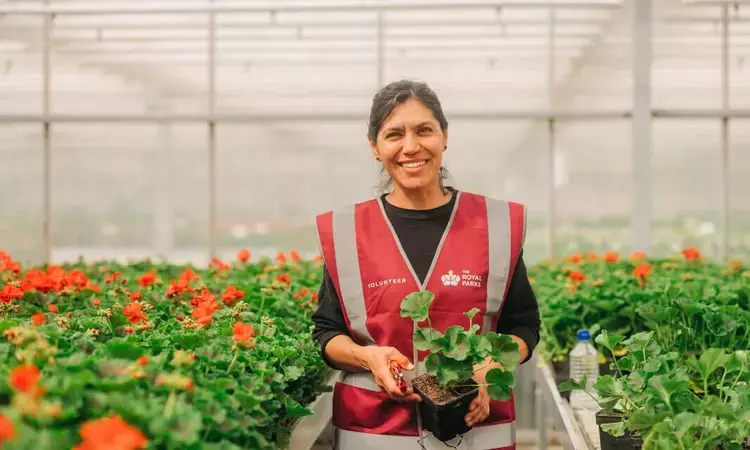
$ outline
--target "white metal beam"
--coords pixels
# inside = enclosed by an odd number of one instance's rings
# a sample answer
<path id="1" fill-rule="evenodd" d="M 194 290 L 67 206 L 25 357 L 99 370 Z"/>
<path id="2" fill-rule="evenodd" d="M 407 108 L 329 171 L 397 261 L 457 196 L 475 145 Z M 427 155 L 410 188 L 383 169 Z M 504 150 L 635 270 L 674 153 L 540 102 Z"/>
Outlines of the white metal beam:
<path id="1" fill-rule="evenodd" d="M 219 14 L 254 13 L 304 12 L 366 12 L 415 10 L 497 8 L 548 9 L 553 7 L 563 9 L 579 9 L 588 10 L 617 8 L 621 0 L 601 0 L 597 1 L 571 0 L 564 2 L 529 0 L 490 0 L 486 1 L 434 0 L 361 0 L 357 2 L 316 0 L 305 2 L 293 2 L 235 5 L 220 5 L 209 3 L 200 4 L 136 3 L 77 5 L 76 4 L 43 6 L 18 4 L 0 5 L 0 14 L 16 14 L 39 15 L 49 14 L 60 15 L 143 14 L 206 14 L 210 12 Z"/>
<path id="2" fill-rule="evenodd" d="M 40 114 L 0 114 L 0 123 L 37 123 L 45 121 L 53 123 L 140 123 L 189 122 L 256 123 L 302 121 L 308 122 L 331 121 L 360 121 L 367 118 L 367 112 L 321 112 L 296 114 L 254 113 L 175 114 L 164 113 L 136 114 L 70 114 L 62 113 Z M 490 111 L 485 110 L 473 111 L 459 111 L 451 114 L 452 120 L 499 120 L 584 121 L 623 119 L 630 119 L 634 116 L 631 110 L 616 109 L 608 110 L 565 110 L 537 109 L 536 110 Z M 750 119 L 750 108 L 710 109 L 660 109 L 652 108 L 646 114 L 653 118 L 669 118 L 720 119 L 724 117 L 732 119 Z"/>

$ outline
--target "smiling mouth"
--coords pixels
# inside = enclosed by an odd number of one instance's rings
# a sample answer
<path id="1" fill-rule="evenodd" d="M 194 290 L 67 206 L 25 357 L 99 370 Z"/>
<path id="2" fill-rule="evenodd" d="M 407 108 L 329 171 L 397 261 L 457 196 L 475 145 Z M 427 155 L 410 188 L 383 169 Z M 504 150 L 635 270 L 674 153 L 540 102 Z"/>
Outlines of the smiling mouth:
<path id="1" fill-rule="evenodd" d="M 418 168 L 424 166 L 427 162 L 427 160 L 424 160 L 420 161 L 400 163 L 399 164 L 400 166 L 406 168 Z"/>

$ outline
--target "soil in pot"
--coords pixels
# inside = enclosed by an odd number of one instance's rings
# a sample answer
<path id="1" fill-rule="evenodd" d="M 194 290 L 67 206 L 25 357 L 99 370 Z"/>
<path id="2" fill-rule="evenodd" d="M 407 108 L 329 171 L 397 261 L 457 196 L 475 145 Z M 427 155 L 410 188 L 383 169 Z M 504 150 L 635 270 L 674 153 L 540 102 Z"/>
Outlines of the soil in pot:
<path id="1" fill-rule="evenodd" d="M 418 405 L 422 421 L 422 427 L 429 431 L 438 439 L 444 442 L 452 439 L 458 435 L 465 433 L 471 429 L 465 422 L 465 417 L 468 413 L 470 404 L 478 394 L 478 390 L 472 379 L 459 384 L 454 389 L 446 389 L 440 386 L 434 377 L 426 373 L 415 378 L 412 382 L 413 390 L 423 399 Z"/>
<path id="2" fill-rule="evenodd" d="M 642 440 L 640 436 L 631 434 L 627 429 L 623 436 L 617 437 L 611 435 L 601 429 L 602 424 L 616 423 L 623 421 L 623 417 L 620 415 L 608 413 L 600 410 L 596 415 L 596 422 L 599 427 L 599 433 L 601 450 L 633 450 L 642 448 Z"/>

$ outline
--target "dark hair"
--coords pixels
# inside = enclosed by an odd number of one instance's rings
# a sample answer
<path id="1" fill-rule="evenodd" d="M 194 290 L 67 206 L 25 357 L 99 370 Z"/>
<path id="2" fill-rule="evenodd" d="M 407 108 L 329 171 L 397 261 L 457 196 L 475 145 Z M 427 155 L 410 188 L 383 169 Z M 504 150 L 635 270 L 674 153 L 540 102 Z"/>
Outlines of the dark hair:
<path id="1" fill-rule="evenodd" d="M 375 141 L 383 123 L 397 106 L 411 99 L 415 99 L 419 101 L 427 107 L 438 121 L 442 130 L 445 131 L 449 125 L 443 112 L 441 104 L 435 92 L 425 83 L 407 80 L 401 80 L 387 85 L 379 90 L 374 96 L 371 108 L 368 131 L 368 136 L 371 141 Z"/>
<path id="2" fill-rule="evenodd" d="M 373 98 L 368 125 L 368 137 L 371 141 L 375 141 L 382 125 L 396 107 L 410 99 L 416 99 L 429 109 L 439 123 L 442 131 L 448 130 L 448 122 L 443 112 L 441 104 L 436 94 L 426 83 L 409 80 L 400 80 L 389 84 L 379 90 Z M 449 175 L 445 167 L 440 167 L 440 188 L 445 191 L 443 182 Z M 387 191 L 393 181 L 389 177 L 380 187 L 381 191 Z M 385 172 L 385 168 L 382 168 L 381 173 Z"/>

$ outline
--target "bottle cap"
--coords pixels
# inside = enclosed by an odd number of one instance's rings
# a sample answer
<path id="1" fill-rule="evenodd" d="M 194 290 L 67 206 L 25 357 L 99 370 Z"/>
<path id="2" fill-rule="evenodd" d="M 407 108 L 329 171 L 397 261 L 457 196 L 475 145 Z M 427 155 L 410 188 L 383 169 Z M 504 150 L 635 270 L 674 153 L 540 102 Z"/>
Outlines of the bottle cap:
<path id="1" fill-rule="evenodd" d="M 577 336 L 578 340 L 581 341 L 589 341 L 591 338 L 589 331 L 585 329 L 583 329 L 578 331 Z"/>

